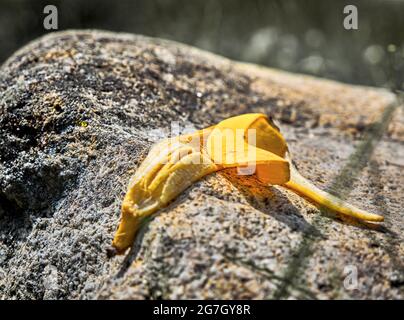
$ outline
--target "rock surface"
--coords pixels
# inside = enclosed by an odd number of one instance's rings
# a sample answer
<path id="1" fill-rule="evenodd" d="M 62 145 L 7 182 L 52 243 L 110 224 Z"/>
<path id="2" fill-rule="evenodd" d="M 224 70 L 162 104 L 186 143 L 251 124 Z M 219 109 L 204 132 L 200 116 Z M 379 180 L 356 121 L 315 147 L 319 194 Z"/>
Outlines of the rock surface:
<path id="1" fill-rule="evenodd" d="M 71 31 L 49 35 L 30 44 L 13 55 L 0 69 L 0 298 L 52 299 L 77 298 L 223 298 L 254 299 L 281 298 L 404 298 L 402 193 L 404 148 L 402 108 L 394 95 L 384 90 L 354 86 L 237 63 L 181 44 L 138 36 L 95 31 Z M 143 227 L 132 250 L 126 256 L 108 257 L 107 253 L 119 221 L 120 206 L 129 178 L 154 142 L 168 135 L 171 123 L 176 120 L 181 128 L 204 128 L 228 117 L 247 112 L 265 112 L 276 119 L 288 141 L 294 159 L 301 172 L 321 187 L 334 191 L 362 208 L 385 215 L 386 220 L 382 228 L 376 228 L 338 217 L 322 214 L 312 204 L 283 188 L 263 186 L 253 177 L 238 177 L 232 170 L 213 174 L 192 186 L 167 208 L 161 211 Z"/>

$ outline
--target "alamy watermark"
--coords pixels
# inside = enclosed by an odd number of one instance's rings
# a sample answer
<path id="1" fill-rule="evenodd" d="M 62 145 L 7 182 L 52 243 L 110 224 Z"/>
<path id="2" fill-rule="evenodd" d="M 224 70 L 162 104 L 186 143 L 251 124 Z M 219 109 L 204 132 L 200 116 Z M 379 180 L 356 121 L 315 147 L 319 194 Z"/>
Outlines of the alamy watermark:
<path id="1" fill-rule="evenodd" d="M 56 6 L 54 5 L 48 5 L 44 7 L 43 12 L 46 15 L 43 21 L 43 25 L 46 30 L 58 30 L 58 10 Z"/>
<path id="2" fill-rule="evenodd" d="M 188 133 L 190 130 L 180 130 L 179 122 L 175 121 L 171 123 L 169 133 L 165 134 L 166 138 L 159 147 L 164 147 L 164 152 L 167 152 L 167 157 L 163 159 L 164 163 L 176 163 L 188 153 L 195 152 L 201 152 L 201 157 L 194 157 L 190 159 L 191 163 L 196 164 L 204 164 L 213 162 L 216 164 L 233 164 L 237 163 L 237 173 L 240 175 L 253 175 L 256 171 L 257 150 L 256 145 L 256 129 L 239 129 L 221 128 L 205 129 Z M 161 140 L 161 129 L 160 129 L 158 135 Z M 207 152 L 211 155 L 208 157 L 204 156 Z"/>
<path id="3" fill-rule="evenodd" d="M 344 7 L 343 12 L 344 14 L 343 25 L 346 30 L 358 30 L 359 27 L 358 22 L 358 10 L 355 5 L 349 4 Z M 44 7 L 43 12 L 46 16 L 44 18 L 43 23 L 43 27 L 47 30 L 58 30 L 59 26 L 58 21 L 58 8 L 54 5 L 49 4 Z"/>
<path id="4" fill-rule="evenodd" d="M 358 281 L 358 270 L 356 266 L 354 265 L 347 265 L 346 267 L 345 265 L 344 272 L 345 278 L 343 282 L 344 288 L 347 290 L 353 290 L 358 289 L 359 286 Z"/>
<path id="5" fill-rule="evenodd" d="M 358 28 L 358 10 L 356 6 L 354 5 L 346 5 L 343 10 L 343 13 L 347 16 L 345 16 L 343 21 L 343 25 L 346 30 L 357 30 Z"/>

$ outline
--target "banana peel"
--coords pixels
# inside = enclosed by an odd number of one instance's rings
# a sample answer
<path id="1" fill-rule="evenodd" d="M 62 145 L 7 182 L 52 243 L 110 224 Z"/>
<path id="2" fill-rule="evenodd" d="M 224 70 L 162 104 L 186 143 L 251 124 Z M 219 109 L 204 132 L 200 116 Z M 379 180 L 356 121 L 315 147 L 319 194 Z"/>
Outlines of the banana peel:
<path id="1" fill-rule="evenodd" d="M 240 169 L 240 174 L 255 174 L 260 181 L 269 185 L 281 185 L 295 192 L 308 198 L 317 205 L 351 217 L 366 221 L 379 222 L 383 221 L 383 216 L 366 212 L 318 188 L 301 176 L 290 160 L 287 144 L 279 129 L 265 114 L 253 113 L 233 117 L 222 121 L 216 125 L 190 134 L 163 140 L 153 147 L 132 178 L 122 204 L 121 215 L 121 221 L 113 241 L 113 246 L 118 254 L 122 253 L 131 246 L 142 221 L 148 216 L 167 205 L 194 182 L 211 173 L 228 168 L 235 167 Z"/>

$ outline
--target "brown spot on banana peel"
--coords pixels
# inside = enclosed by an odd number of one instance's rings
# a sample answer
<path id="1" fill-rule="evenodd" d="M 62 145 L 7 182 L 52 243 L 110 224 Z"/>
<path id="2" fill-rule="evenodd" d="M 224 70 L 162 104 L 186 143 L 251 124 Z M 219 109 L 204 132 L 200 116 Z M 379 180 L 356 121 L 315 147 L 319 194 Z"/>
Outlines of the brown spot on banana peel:
<path id="1" fill-rule="evenodd" d="M 214 126 L 186 135 L 164 140 L 154 146 L 135 174 L 130 183 L 122 205 L 122 216 L 120 225 L 113 241 L 113 245 L 118 253 L 122 253 L 131 246 L 142 219 L 164 207 L 194 182 L 213 172 L 231 167 L 243 167 L 253 164 L 258 178 L 265 183 L 282 185 L 297 193 L 307 197 L 317 204 L 343 214 L 364 220 L 378 222 L 383 221 L 383 217 L 359 209 L 319 189 L 300 175 L 289 161 L 287 153 L 288 149 L 286 141 L 272 121 L 262 114 L 247 114 L 227 119 Z M 251 144 L 248 134 L 249 130 L 255 130 L 255 141 Z"/>

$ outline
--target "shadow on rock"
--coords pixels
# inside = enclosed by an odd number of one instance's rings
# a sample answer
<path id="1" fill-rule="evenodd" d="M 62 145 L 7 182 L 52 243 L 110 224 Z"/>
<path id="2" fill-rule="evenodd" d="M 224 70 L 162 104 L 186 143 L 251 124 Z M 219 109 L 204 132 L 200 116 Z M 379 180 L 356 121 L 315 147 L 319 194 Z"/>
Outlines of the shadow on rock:
<path id="1" fill-rule="evenodd" d="M 319 231 L 304 219 L 300 212 L 284 194 L 276 188 L 272 186 L 265 185 L 254 176 L 246 176 L 238 175 L 236 169 L 228 169 L 221 172 L 222 175 L 239 190 L 246 200 L 252 207 L 261 212 L 274 218 L 280 222 L 286 225 L 293 231 L 313 234 L 319 236 L 321 235 Z"/>

